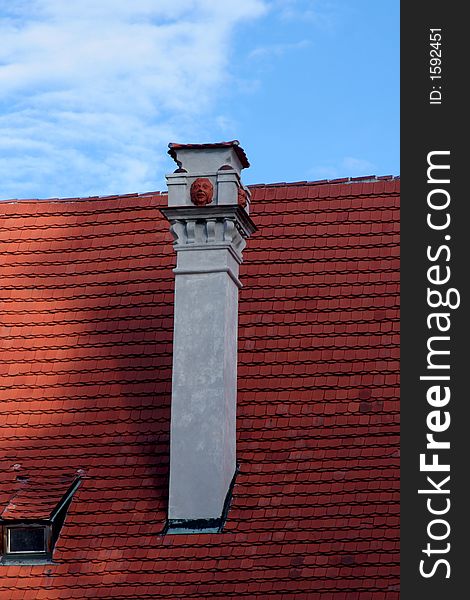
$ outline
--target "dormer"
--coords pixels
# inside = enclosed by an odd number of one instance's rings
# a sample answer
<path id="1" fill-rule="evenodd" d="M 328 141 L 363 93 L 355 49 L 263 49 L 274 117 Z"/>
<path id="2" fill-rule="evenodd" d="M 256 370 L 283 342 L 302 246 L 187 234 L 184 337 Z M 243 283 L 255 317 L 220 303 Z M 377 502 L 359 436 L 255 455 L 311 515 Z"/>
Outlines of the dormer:
<path id="1" fill-rule="evenodd" d="M 11 487 L 10 498 L 4 506 L 0 518 L 1 539 L 0 544 L 0 563 L 31 564 L 39 564 L 52 561 L 54 548 L 65 520 L 67 512 L 74 495 L 80 484 L 80 478 L 60 477 L 47 477 L 35 478 L 27 476 L 17 476 Z"/>

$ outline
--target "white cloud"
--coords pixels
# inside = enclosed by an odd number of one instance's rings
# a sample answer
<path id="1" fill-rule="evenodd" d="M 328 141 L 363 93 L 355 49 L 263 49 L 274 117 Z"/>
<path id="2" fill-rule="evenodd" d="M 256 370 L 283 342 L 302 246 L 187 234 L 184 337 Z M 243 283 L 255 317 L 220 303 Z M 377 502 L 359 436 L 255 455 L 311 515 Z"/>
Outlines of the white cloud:
<path id="1" fill-rule="evenodd" d="M 336 20 L 336 11 L 335 4 L 327 0 L 273 0 L 273 7 L 280 19 L 286 21 L 291 21 L 309 23 L 328 29 L 332 27 Z"/>
<path id="2" fill-rule="evenodd" d="M 225 136 L 225 139 L 233 139 L 237 134 L 237 122 L 228 116 L 223 114 L 215 117 L 214 121 L 216 125 L 222 136 Z"/>
<path id="3" fill-rule="evenodd" d="M 310 40 L 299 40 L 301 41 L 290 43 L 286 43 L 274 44 L 266 46 L 258 47 L 251 51 L 249 55 L 250 58 L 264 58 L 279 57 L 290 51 L 302 49 L 310 46 L 311 44 Z"/>
<path id="4" fill-rule="evenodd" d="M 368 160 L 348 156 L 344 158 L 342 162 L 342 166 L 349 172 L 356 172 L 360 175 L 368 175 L 375 170 L 375 165 Z"/>
<path id="5" fill-rule="evenodd" d="M 339 168 L 332 166 L 317 166 L 308 170 L 308 176 L 316 180 L 327 179 L 334 179 L 339 177 Z"/>
<path id="6" fill-rule="evenodd" d="M 365 159 L 348 156 L 343 158 L 339 163 L 333 163 L 315 166 L 308 171 L 309 177 L 312 177 L 316 179 L 331 179 L 347 177 L 358 177 L 371 175 L 375 173 L 376 169 L 376 165 L 370 161 Z"/>
<path id="7" fill-rule="evenodd" d="M 231 40 L 235 27 L 242 22 L 260 17 L 267 10 L 263 0 L 239 0 L 235 3 L 220 3 L 213 0 L 82 0 L 75 2 L 60 0 L 0 0 L 0 198 L 42 195 L 61 195 L 121 193 L 155 189 L 157 173 L 161 173 L 165 146 L 170 141 L 200 139 L 205 133 L 198 130 L 198 117 L 213 106 L 219 89 L 229 80 L 229 57 Z"/>

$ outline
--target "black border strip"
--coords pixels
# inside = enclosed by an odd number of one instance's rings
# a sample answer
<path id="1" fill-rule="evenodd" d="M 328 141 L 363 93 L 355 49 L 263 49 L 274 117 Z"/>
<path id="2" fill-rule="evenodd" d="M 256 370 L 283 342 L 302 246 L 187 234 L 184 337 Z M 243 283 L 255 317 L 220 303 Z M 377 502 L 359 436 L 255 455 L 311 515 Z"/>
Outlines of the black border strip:
<path id="1" fill-rule="evenodd" d="M 466 598 L 467 542 L 468 523 L 466 516 L 468 503 L 467 460 L 469 453 L 469 402 L 465 376 L 468 369 L 468 354 L 466 302 L 468 291 L 467 207 L 469 200 L 462 186 L 468 177 L 467 156 L 464 140 L 468 126 L 465 87 L 468 70 L 464 61 L 467 55 L 464 9 L 462 4 L 429 0 L 424 3 L 401 3 L 401 252 L 402 313 L 401 318 L 401 449 L 401 600 Z M 444 296 L 451 287 L 457 290 L 461 297 L 460 307 L 430 307 L 428 289 L 440 291 Z M 450 388 L 450 401 L 437 407 L 429 401 L 428 390 L 435 385 L 443 395 L 445 386 Z M 430 343 L 450 353 L 436 357 L 437 368 L 430 368 L 428 344 L 431 336 L 449 336 Z M 451 324 L 447 332 L 438 331 L 436 318 L 427 320 L 432 312 L 447 313 Z M 429 432 L 435 439 L 450 443 L 450 447 L 437 450 L 427 448 Z M 432 229 L 427 221 L 429 213 L 436 223 L 444 223 L 448 212 L 451 221 L 445 229 Z M 450 197 L 449 207 L 437 211 L 429 206 L 431 192 L 431 203 Z M 420 455 L 425 455 L 424 463 L 439 461 L 439 468 L 433 471 L 420 468 Z M 429 277 L 448 275 L 450 268 L 450 280 L 446 283 L 432 284 Z M 450 425 L 437 434 L 429 428 L 446 422 L 449 417 Z M 450 166 L 449 170 L 435 169 L 428 173 L 430 162 Z M 446 379 L 420 379 L 421 376 L 451 377 Z M 441 325 L 448 323 L 446 317 L 442 317 Z M 437 265 L 438 269 L 430 272 L 429 268 Z M 449 471 L 440 468 L 449 464 Z"/>

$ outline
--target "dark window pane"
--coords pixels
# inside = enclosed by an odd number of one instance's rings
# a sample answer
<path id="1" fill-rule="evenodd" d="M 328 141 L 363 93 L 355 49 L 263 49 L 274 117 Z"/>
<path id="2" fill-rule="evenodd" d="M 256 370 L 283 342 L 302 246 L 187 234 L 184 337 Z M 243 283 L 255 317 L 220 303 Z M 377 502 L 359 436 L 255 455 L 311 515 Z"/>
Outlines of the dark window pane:
<path id="1" fill-rule="evenodd" d="M 45 552 L 45 529 L 41 527 L 30 528 L 23 527 L 9 528 L 9 552 Z"/>

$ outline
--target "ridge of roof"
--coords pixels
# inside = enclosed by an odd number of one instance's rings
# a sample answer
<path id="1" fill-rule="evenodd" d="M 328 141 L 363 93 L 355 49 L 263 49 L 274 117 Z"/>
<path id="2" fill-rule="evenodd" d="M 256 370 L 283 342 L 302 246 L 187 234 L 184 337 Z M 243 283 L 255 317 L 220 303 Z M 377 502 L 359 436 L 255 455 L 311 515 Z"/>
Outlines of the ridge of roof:
<path id="1" fill-rule="evenodd" d="M 0 207 L 4 204 L 19 203 L 24 204 L 42 202 L 55 203 L 112 200 L 116 200 L 134 197 L 142 198 L 155 196 L 158 197 L 167 197 L 167 191 L 150 191 L 146 192 L 141 192 L 122 194 L 98 195 L 79 197 L 67 197 L 61 198 L 57 197 L 49 198 L 29 198 L 25 199 L 19 198 L 14 198 L 0 199 Z M 283 182 L 250 184 L 246 185 L 249 189 L 281 187 L 301 187 L 342 184 L 369 183 L 374 183 L 382 181 L 400 181 L 400 176 L 387 175 L 385 176 L 379 176 L 371 175 L 351 178 L 329 179 L 310 181 Z"/>
<path id="2" fill-rule="evenodd" d="M 168 192 L 152 191 L 151 192 L 133 193 L 122 194 L 102 195 L 68 197 L 58 198 L 60 197 L 44 198 L 26 198 L 28 199 L 16 198 L 0 199 L 0 206 L 4 204 L 19 203 L 23 204 L 40 202 L 49 203 L 55 203 L 92 201 L 113 200 L 118 200 L 126 198 L 133 198 L 138 197 L 140 198 L 156 196 L 166 197 Z"/>
<path id="3" fill-rule="evenodd" d="M 387 175 L 383 176 L 370 175 L 370 176 L 351 177 L 343 178 L 308 181 L 308 180 L 292 182 L 281 182 L 265 184 L 264 183 L 254 184 L 250 184 L 246 187 L 252 188 L 267 187 L 271 187 L 314 186 L 321 185 L 342 184 L 365 183 L 373 183 L 381 181 L 400 180 L 400 176 Z"/>

